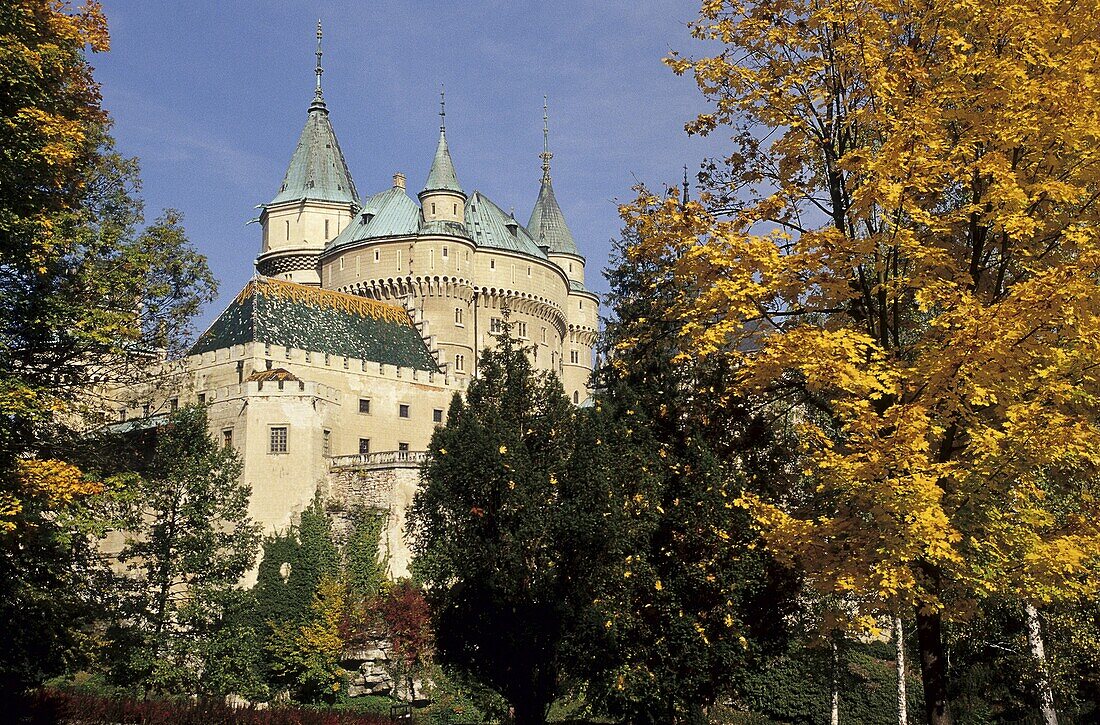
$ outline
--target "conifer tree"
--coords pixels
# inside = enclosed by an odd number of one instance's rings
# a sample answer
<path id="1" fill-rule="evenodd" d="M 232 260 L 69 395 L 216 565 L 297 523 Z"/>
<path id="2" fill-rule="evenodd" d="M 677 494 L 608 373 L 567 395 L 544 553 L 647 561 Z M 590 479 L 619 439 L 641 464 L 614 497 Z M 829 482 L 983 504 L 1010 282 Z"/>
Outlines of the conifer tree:
<path id="1" fill-rule="evenodd" d="M 584 560 L 564 533 L 569 530 L 564 501 L 585 489 L 568 465 L 575 451 L 577 416 L 553 374 L 533 371 L 530 360 L 507 332 L 481 356 L 477 377 L 471 382 L 465 401 L 456 395 L 451 404 L 446 425 L 436 430 L 410 517 L 417 575 L 425 582 L 436 632 L 440 662 L 499 692 L 513 706 L 517 724 L 542 723 L 561 684 L 565 642 L 572 624 L 567 609 L 581 594 L 577 566 Z"/>

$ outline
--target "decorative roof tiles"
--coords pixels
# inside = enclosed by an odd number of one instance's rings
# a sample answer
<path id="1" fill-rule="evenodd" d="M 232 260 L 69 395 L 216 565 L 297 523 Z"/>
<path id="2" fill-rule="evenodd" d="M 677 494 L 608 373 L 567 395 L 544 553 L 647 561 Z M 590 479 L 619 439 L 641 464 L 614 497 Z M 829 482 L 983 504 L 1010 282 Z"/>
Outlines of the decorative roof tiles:
<path id="1" fill-rule="evenodd" d="M 256 342 L 355 358 L 398 366 L 435 371 L 439 367 L 404 309 L 361 297 L 269 278 L 255 278 L 249 282 L 230 305 L 200 337 L 188 354 L 195 355 L 236 345 Z"/>

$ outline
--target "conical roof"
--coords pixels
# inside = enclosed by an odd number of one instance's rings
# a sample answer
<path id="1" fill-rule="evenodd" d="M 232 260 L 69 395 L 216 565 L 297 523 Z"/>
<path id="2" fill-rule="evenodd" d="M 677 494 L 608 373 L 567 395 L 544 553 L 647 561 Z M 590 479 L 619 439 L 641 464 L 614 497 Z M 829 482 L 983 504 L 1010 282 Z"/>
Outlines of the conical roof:
<path id="1" fill-rule="evenodd" d="M 568 254 L 581 256 L 572 234 L 565 220 L 564 215 L 556 199 L 548 173 L 544 173 L 539 194 L 526 228 L 540 247 L 547 247 L 550 253 Z"/>
<path id="2" fill-rule="evenodd" d="M 450 191 L 465 195 L 458 181 L 447 143 L 445 132 L 441 127 L 439 141 L 428 177 L 421 194 L 432 191 Z"/>
<path id="3" fill-rule="evenodd" d="M 292 201 L 311 200 L 359 204 L 359 199 L 355 187 L 329 118 L 329 114 L 319 88 L 313 102 L 310 106 L 306 123 L 290 162 L 279 193 L 269 204 Z"/>

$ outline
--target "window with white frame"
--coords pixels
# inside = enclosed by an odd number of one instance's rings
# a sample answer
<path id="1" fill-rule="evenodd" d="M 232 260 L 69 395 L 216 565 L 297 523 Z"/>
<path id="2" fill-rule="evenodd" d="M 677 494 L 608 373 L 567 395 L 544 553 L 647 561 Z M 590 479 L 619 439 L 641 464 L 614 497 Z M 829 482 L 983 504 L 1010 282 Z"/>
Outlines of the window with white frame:
<path id="1" fill-rule="evenodd" d="M 518 337 L 522 339 L 527 339 L 527 323 L 522 321 L 518 323 Z"/>
<path id="2" fill-rule="evenodd" d="M 503 333 L 503 322 L 502 318 L 496 317 L 492 317 L 490 321 L 490 334 L 499 334 Z"/>
<path id="3" fill-rule="evenodd" d="M 570 350 L 570 364 L 579 364 L 579 351 L 575 350 Z"/>

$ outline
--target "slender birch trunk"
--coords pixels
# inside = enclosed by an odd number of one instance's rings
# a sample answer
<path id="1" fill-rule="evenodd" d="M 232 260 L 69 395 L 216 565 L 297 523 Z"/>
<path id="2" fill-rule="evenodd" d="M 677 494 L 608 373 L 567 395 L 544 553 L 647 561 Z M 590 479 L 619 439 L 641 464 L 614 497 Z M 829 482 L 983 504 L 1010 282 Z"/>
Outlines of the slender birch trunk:
<path id="1" fill-rule="evenodd" d="M 834 637 L 832 644 L 832 667 L 831 690 L 831 725 L 839 725 L 839 652 L 837 643 Z"/>
<path id="2" fill-rule="evenodd" d="M 1025 604 L 1027 631 L 1027 639 L 1030 651 L 1035 663 L 1037 670 L 1040 699 L 1040 711 L 1042 722 L 1046 725 L 1058 725 L 1058 720 L 1053 695 L 1049 670 L 1047 664 L 1038 611 L 1034 605 L 1029 602 Z"/>
<path id="3" fill-rule="evenodd" d="M 906 676 L 906 668 L 904 646 L 904 637 L 903 622 L 901 616 L 894 616 L 894 633 L 896 653 L 897 701 L 898 725 L 907 725 L 908 720 L 907 707 Z"/>

